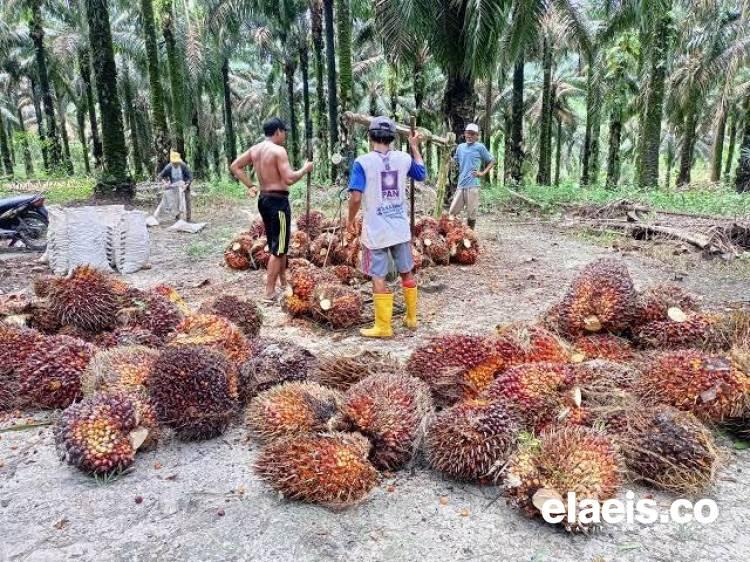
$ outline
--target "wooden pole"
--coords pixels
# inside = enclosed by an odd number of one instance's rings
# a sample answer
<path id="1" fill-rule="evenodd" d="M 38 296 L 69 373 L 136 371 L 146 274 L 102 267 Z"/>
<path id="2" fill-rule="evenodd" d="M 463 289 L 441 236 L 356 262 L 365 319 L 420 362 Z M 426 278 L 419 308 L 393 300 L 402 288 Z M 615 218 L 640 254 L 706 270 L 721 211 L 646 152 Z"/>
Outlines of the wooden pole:
<path id="1" fill-rule="evenodd" d="M 412 236 L 414 236 L 415 232 L 415 181 L 413 177 L 410 180 L 410 225 Z M 416 131 L 416 117 L 412 115 L 410 121 L 411 136 L 413 137 Z M 412 159 L 414 156 L 413 152 L 410 147 L 410 152 L 412 152 Z"/>
<path id="2" fill-rule="evenodd" d="M 427 129 L 421 127 L 418 129 L 423 141 L 428 142 L 432 142 L 439 145 L 446 146 L 450 145 L 449 137 L 439 137 Z M 368 115 L 355 113 L 347 111 L 342 116 L 343 121 L 361 125 L 368 126 L 373 117 Z M 397 134 L 404 137 L 408 137 L 412 131 L 411 126 L 396 123 Z"/>

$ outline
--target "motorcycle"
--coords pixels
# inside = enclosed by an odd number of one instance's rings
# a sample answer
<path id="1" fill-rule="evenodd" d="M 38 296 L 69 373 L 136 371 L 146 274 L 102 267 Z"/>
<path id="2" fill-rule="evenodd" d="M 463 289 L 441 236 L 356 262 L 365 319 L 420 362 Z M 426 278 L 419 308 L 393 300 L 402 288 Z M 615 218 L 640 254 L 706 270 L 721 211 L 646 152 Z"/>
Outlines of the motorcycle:
<path id="1" fill-rule="evenodd" d="M 20 240 L 28 249 L 35 251 L 44 251 L 47 245 L 48 213 L 44 206 L 45 200 L 41 194 L 0 198 L 0 240 L 10 240 L 9 247 L 15 246 Z"/>

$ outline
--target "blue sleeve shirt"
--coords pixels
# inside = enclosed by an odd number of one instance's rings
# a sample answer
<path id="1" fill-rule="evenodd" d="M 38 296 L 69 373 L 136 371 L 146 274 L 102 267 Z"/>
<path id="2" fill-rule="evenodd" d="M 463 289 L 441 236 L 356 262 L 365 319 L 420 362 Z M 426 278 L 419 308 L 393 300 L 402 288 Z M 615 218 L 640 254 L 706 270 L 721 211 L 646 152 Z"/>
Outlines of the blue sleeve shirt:
<path id="1" fill-rule="evenodd" d="M 355 191 L 364 192 L 366 185 L 366 178 L 364 170 L 359 162 L 355 161 L 350 174 L 349 189 L 350 192 Z M 423 163 L 417 163 L 413 159 L 407 176 L 417 181 L 423 181 L 427 178 L 426 168 Z"/>
<path id="2" fill-rule="evenodd" d="M 455 157 L 459 166 L 459 173 L 458 186 L 462 188 L 470 188 L 480 186 L 480 178 L 475 177 L 471 174 L 476 171 L 481 171 L 486 165 L 495 160 L 484 145 L 478 141 L 472 144 L 463 143 L 458 146 Z"/>

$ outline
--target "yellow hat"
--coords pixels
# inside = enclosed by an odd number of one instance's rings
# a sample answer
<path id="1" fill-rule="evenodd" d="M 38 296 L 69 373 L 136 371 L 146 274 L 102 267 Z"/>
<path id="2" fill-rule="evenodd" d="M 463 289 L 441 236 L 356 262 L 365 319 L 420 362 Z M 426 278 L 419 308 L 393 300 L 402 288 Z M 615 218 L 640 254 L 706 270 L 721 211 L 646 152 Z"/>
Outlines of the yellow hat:
<path id="1" fill-rule="evenodd" d="M 175 151 L 170 151 L 170 161 L 172 164 L 176 164 L 181 162 L 181 156 L 179 152 Z"/>

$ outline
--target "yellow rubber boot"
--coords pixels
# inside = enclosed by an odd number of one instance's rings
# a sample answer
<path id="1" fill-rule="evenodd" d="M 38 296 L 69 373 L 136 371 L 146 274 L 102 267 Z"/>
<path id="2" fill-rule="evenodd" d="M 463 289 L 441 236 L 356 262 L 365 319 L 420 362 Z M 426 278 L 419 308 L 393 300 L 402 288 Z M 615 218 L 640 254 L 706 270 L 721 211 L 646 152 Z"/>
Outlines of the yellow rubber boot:
<path id="1" fill-rule="evenodd" d="M 377 294 L 373 294 L 375 320 L 374 327 L 367 329 L 361 329 L 360 334 L 364 337 L 368 337 L 385 338 L 392 337 L 393 333 L 392 326 L 392 318 L 394 298 L 393 294 Z"/>
<path id="2" fill-rule="evenodd" d="M 405 287 L 403 288 L 406 307 L 406 314 L 404 318 L 404 325 L 411 330 L 416 330 L 418 325 L 417 316 L 417 311 L 418 291 L 417 287 Z"/>

